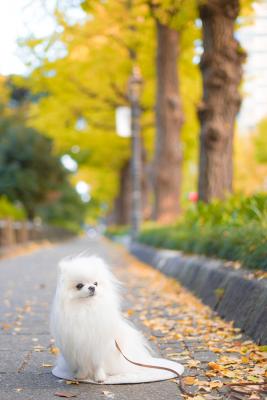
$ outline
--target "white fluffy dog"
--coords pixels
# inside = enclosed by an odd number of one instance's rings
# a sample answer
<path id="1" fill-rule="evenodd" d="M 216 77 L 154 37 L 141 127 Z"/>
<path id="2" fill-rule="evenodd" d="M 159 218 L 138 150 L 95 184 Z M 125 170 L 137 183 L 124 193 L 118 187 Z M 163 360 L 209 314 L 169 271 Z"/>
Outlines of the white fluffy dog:
<path id="1" fill-rule="evenodd" d="M 129 324 L 122 315 L 120 307 L 120 301 L 118 293 L 118 282 L 102 259 L 96 256 L 89 257 L 79 257 L 62 261 L 59 266 L 59 273 L 57 287 L 51 315 L 51 329 L 61 353 L 73 376 L 80 380 L 88 379 L 98 382 L 104 382 L 107 376 L 119 374 L 123 372 L 134 372 L 137 367 L 126 360 L 115 346 L 116 340 L 122 351 L 131 360 L 141 362 L 151 357 L 149 346 L 142 335 Z"/>

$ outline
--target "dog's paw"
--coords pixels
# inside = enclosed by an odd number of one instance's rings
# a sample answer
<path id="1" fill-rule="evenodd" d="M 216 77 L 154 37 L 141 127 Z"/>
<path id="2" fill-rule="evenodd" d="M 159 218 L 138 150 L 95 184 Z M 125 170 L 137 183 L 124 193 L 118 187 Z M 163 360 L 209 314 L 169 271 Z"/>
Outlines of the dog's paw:
<path id="1" fill-rule="evenodd" d="M 74 374 L 75 378 L 76 379 L 82 381 L 82 380 L 86 380 L 88 378 L 88 374 L 87 374 L 82 370 L 75 370 Z"/>
<path id="2" fill-rule="evenodd" d="M 105 381 L 106 377 L 106 376 L 105 372 L 103 368 L 98 368 L 95 373 L 94 380 L 99 383 L 103 383 Z"/>

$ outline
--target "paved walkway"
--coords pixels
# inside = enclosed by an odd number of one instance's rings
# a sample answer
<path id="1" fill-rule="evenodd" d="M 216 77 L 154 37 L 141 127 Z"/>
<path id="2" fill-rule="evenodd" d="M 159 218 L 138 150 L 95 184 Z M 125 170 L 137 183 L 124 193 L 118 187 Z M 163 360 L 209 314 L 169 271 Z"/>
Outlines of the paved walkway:
<path id="1" fill-rule="evenodd" d="M 115 273 L 127 288 L 123 294 L 125 312 L 145 333 L 161 354 L 185 364 L 188 388 L 191 392 L 198 391 L 195 400 L 225 399 L 230 398 L 222 382 L 226 380 L 239 380 L 262 381 L 265 373 L 264 367 L 264 352 L 247 339 L 229 324 L 222 321 L 177 283 L 163 276 L 157 271 L 137 261 L 118 245 L 112 244 L 104 239 L 91 240 L 83 238 L 39 250 L 27 255 L 1 260 L 0 265 L 0 383 L 0 399 L 10 400 L 41 400 L 56 399 L 55 392 L 64 392 L 76 395 L 79 400 L 89 400 L 113 398 L 119 400 L 151 399 L 156 400 L 176 400 L 185 398 L 180 394 L 177 384 L 173 381 L 134 385 L 102 386 L 83 384 L 75 385 L 67 383 L 52 376 L 51 367 L 55 360 L 49 329 L 49 312 L 56 281 L 56 265 L 61 258 L 70 254 L 76 254 L 86 249 L 102 256 L 114 267 Z M 264 399 L 259 396 L 252 399 Z"/>

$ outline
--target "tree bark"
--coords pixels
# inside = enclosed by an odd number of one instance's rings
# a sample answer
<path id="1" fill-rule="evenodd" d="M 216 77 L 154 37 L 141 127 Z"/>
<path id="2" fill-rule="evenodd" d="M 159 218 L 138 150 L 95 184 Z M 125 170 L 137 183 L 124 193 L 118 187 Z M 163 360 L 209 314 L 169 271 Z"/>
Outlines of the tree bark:
<path id="1" fill-rule="evenodd" d="M 142 201 L 142 217 L 143 221 L 146 221 L 151 219 L 152 214 L 151 199 L 150 199 L 152 191 L 151 178 L 150 180 L 151 175 L 149 169 L 150 165 L 148 165 L 147 160 L 147 153 L 144 145 L 143 138 L 141 138 L 141 150 L 142 168 L 141 179 Z"/>
<path id="2" fill-rule="evenodd" d="M 157 32 L 157 54 L 156 58 L 157 74 L 156 124 L 156 133 L 155 152 L 153 174 L 153 181 L 155 197 L 153 217 L 157 220 L 164 223 L 170 222 L 179 215 L 180 207 L 179 201 L 181 182 L 182 155 L 180 139 L 180 132 L 183 122 L 183 115 L 179 91 L 178 70 L 177 63 L 179 51 L 179 32 L 168 27 L 156 20 Z"/>
<path id="3" fill-rule="evenodd" d="M 241 98 L 238 89 L 242 76 L 242 64 L 246 54 L 241 50 L 238 42 L 234 37 L 234 24 L 239 12 L 239 0 L 210 0 L 200 4 L 199 11 L 203 26 L 203 44 L 204 50 L 200 64 L 203 80 L 203 98 L 198 113 L 201 126 L 200 141 L 199 174 L 198 190 L 200 200 L 208 202 L 213 198 L 223 199 L 232 189 L 233 167 L 233 140 L 235 119 L 241 103 Z"/>

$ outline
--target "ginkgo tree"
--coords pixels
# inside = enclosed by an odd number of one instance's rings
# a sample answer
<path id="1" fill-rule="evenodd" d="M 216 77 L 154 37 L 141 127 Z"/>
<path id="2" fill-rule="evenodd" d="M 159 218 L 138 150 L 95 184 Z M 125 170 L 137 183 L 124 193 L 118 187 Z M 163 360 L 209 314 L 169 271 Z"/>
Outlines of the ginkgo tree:
<path id="1" fill-rule="evenodd" d="M 180 77 L 178 65 L 181 52 L 189 49 L 193 47 L 194 21 L 196 17 L 196 2 L 192 0 L 185 2 L 181 0 L 170 1 L 146 0 L 150 9 L 152 18 L 155 20 L 156 34 L 156 133 L 155 148 L 153 168 L 153 182 L 155 194 L 154 217 L 161 222 L 170 222 L 177 217 L 180 211 L 180 198 L 182 179 L 182 167 L 183 153 L 181 135 L 181 131 L 184 120 L 184 115 L 182 103 L 180 84 Z M 186 45 L 181 36 L 185 34 L 190 35 L 191 42 L 187 42 L 189 45 L 187 49 L 182 49 L 182 44 Z"/>
<path id="2" fill-rule="evenodd" d="M 129 148 L 127 139 L 118 138 L 115 133 L 114 116 L 115 107 L 126 102 L 126 79 L 130 66 L 127 55 L 128 49 L 117 41 L 116 24 L 105 23 L 105 17 L 109 19 L 107 10 L 101 5 L 94 12 L 99 17 L 80 25 L 68 26 L 62 17 L 59 18 L 60 23 L 64 25 L 64 31 L 59 39 L 65 46 L 67 50 L 67 56 L 52 62 L 44 58 L 39 68 L 34 70 L 29 80 L 31 90 L 48 94 L 32 107 L 31 123 L 45 131 L 55 138 L 58 151 L 71 151 L 72 147 L 78 144 L 82 154 L 82 164 L 86 164 L 86 168 L 88 172 L 88 164 L 94 170 L 99 168 L 110 173 L 110 185 L 113 189 L 111 199 L 117 191 L 112 176 L 120 167 L 124 160 L 129 158 Z M 39 45 L 40 41 L 29 41 L 28 45 L 35 47 Z M 77 123 L 81 119 L 85 122 L 83 128 L 79 128 Z M 100 16 L 104 19 L 99 27 Z"/>
<path id="3" fill-rule="evenodd" d="M 141 101 L 142 111 L 142 132 L 144 147 L 148 160 L 153 157 L 154 117 L 156 70 L 155 66 L 156 40 L 155 16 L 151 14 L 151 9 L 146 1 L 142 2 L 133 1 L 130 8 L 128 2 L 83 2 L 82 6 L 86 13 L 83 23 L 70 24 L 65 16 L 57 10 L 55 14 L 58 24 L 62 27 L 54 37 L 29 40 L 27 44 L 33 53 L 38 51 L 40 43 L 46 43 L 46 50 L 39 59 L 39 66 L 33 70 L 27 84 L 33 92 L 42 93 L 40 100 L 32 105 L 28 123 L 54 137 L 57 151 L 70 153 L 78 162 L 80 166 L 77 180 L 82 176 L 92 185 L 92 196 L 111 208 L 117 193 L 129 197 L 129 190 L 119 190 L 120 177 L 129 161 L 130 157 L 129 139 L 116 136 L 114 117 L 116 107 L 128 104 L 127 84 L 133 64 L 137 64 L 141 70 L 144 82 Z M 195 26 L 184 23 L 184 33 L 181 39 L 181 58 L 175 69 L 182 74 L 181 92 L 182 96 L 190 90 L 191 95 L 186 98 L 184 104 L 186 119 L 182 132 L 185 150 L 185 158 L 189 159 L 196 148 L 192 126 L 196 127 L 194 108 L 199 96 L 199 81 L 197 67 L 192 64 L 193 50 L 193 42 L 197 35 Z M 61 58 L 47 56 L 53 51 L 53 45 L 60 42 L 66 51 Z M 165 170 L 181 169 L 181 165 L 173 163 L 165 157 Z M 179 144 L 179 131 L 176 135 L 175 149 Z M 156 18 L 164 18 L 157 8 Z M 178 204 L 178 193 L 176 189 L 175 200 Z M 190 77 L 186 74 L 190 69 Z"/>

